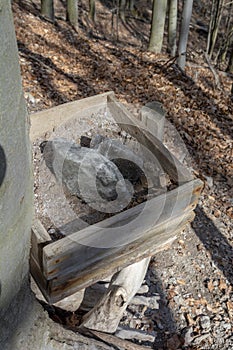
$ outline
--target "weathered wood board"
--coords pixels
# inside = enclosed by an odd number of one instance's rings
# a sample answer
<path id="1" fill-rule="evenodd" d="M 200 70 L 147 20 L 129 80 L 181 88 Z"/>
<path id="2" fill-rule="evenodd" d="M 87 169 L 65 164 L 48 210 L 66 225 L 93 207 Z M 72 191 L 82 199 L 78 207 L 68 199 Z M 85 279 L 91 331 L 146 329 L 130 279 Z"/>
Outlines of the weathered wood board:
<path id="1" fill-rule="evenodd" d="M 165 248 L 167 244 L 175 239 L 176 235 L 194 216 L 193 211 L 197 203 L 202 186 L 202 181 L 193 178 L 192 174 L 174 157 L 157 137 L 151 134 L 144 124 L 138 120 L 123 106 L 115 99 L 115 95 L 112 92 L 70 103 L 41 112 L 31 116 L 32 127 L 31 132 L 31 139 L 34 140 L 43 134 L 53 132 L 56 127 L 74 117 L 81 117 L 82 113 L 92 112 L 98 106 L 106 106 L 114 118 L 117 124 L 133 136 L 153 153 L 172 180 L 177 183 L 177 188 L 151 199 L 146 202 L 118 214 L 95 225 L 90 226 L 72 234 L 56 242 L 52 242 L 46 231 L 40 224 L 34 225 L 32 232 L 31 272 L 45 297 L 50 303 L 54 303 L 136 262 L 146 258 Z"/>

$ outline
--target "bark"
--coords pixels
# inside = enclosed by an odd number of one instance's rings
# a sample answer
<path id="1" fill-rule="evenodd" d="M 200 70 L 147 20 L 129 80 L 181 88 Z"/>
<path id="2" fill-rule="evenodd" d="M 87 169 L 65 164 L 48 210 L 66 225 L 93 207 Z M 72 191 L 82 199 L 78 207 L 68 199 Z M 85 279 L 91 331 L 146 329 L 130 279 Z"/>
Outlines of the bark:
<path id="1" fill-rule="evenodd" d="M 193 0 L 185 0 L 183 9 L 182 14 L 182 19 L 181 23 L 180 34 L 178 50 L 179 57 L 178 58 L 178 63 L 179 67 L 183 70 L 185 68 L 186 60 L 186 53 L 188 40 L 189 28 L 192 12 Z"/>
<path id="2" fill-rule="evenodd" d="M 126 4 L 126 0 L 120 0 L 120 6 L 119 10 L 120 18 L 124 23 L 125 21 L 125 16 Z"/>
<path id="3" fill-rule="evenodd" d="M 221 54 L 219 58 L 219 54 L 216 58 L 216 61 L 218 61 L 223 64 L 225 61 L 226 63 L 226 58 L 229 51 L 229 49 L 233 43 L 233 25 L 232 21 L 233 21 L 232 15 L 233 3 L 232 1 L 229 5 L 228 10 L 228 16 L 226 22 L 226 30 L 223 37 L 222 38 L 222 43 L 220 52 Z"/>
<path id="4" fill-rule="evenodd" d="M 53 0 L 41 0 L 41 12 L 42 16 L 46 17 L 47 18 L 52 21 L 54 21 L 54 5 Z"/>
<path id="5" fill-rule="evenodd" d="M 208 37 L 207 42 L 207 50 L 206 50 L 209 57 L 211 60 L 215 46 L 221 20 L 223 11 L 224 0 L 215 0 L 212 2 L 211 17 L 209 27 Z"/>
<path id="6" fill-rule="evenodd" d="M 78 0 L 67 0 L 67 20 L 77 31 L 78 27 Z"/>
<path id="7" fill-rule="evenodd" d="M 89 3 L 89 15 L 92 21 L 95 22 L 96 16 L 95 0 L 90 0 Z"/>
<path id="8" fill-rule="evenodd" d="M 131 13 L 133 13 L 135 6 L 135 0 L 129 0 L 128 2 L 128 6 Z"/>
<path id="9" fill-rule="evenodd" d="M 164 33 L 164 29 L 166 13 L 167 4 L 167 0 L 154 0 L 153 3 L 153 9 L 152 20 L 150 37 L 149 46 L 148 50 L 156 53 L 160 53 L 162 49 L 163 37 Z"/>
<path id="10" fill-rule="evenodd" d="M 229 63 L 227 69 L 227 71 L 233 74 L 233 49 L 232 47 Z"/>
<path id="11" fill-rule="evenodd" d="M 177 49 L 176 42 L 177 23 L 177 0 L 170 0 L 169 5 L 169 14 L 168 33 L 168 40 L 170 53 L 172 57 L 174 57 L 176 53 L 176 47 Z"/>
<path id="12" fill-rule="evenodd" d="M 32 216 L 32 186 L 31 153 L 28 134 L 29 130 L 29 122 L 27 117 L 25 103 L 21 83 L 20 73 L 16 41 L 9 1 L 4 1 L 0 3 L 0 165 L 1 180 L 0 185 L 0 289 L 1 296 L 0 301 L 0 348 L 5 350 L 8 349 L 18 349 L 15 342 L 16 335 L 19 330 L 23 315 L 27 320 L 27 303 L 29 303 L 28 294 L 29 289 L 27 285 L 30 242 L 30 231 Z"/>

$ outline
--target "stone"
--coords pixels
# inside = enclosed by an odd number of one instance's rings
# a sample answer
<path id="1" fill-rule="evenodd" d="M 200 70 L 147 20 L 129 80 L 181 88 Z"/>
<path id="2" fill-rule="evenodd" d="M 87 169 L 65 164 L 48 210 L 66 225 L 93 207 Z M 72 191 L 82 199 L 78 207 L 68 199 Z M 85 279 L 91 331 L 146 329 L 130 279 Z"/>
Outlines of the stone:
<path id="1" fill-rule="evenodd" d="M 132 151 L 120 141 L 115 139 L 110 139 L 105 137 L 101 135 L 96 135 L 91 142 L 90 147 L 95 149 L 101 154 L 113 162 L 118 168 L 122 174 L 124 178 L 128 180 L 132 183 L 137 183 L 143 174 L 143 160 Z"/>
<path id="2" fill-rule="evenodd" d="M 200 324 L 200 325 L 203 330 L 209 330 L 211 326 L 210 320 L 209 316 L 205 315 L 202 316 L 201 315 L 199 320 Z"/>
<path id="3" fill-rule="evenodd" d="M 111 213 L 120 211 L 130 202 L 132 194 L 132 188 L 129 183 L 125 181 L 123 176 L 115 164 L 109 160 L 95 149 L 86 148 L 62 138 L 58 138 L 48 142 L 44 145 L 43 152 L 43 156 L 47 166 L 61 184 L 65 185 L 71 195 L 76 195 L 92 207 L 100 211 Z"/>

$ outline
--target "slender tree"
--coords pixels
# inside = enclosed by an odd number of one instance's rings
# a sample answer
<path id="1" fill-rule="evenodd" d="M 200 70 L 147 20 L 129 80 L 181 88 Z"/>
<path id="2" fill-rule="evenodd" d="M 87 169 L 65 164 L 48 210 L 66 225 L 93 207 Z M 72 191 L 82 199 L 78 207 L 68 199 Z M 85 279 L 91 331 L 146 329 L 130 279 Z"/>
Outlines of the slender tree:
<path id="1" fill-rule="evenodd" d="M 95 0 L 89 0 L 89 15 L 92 21 L 95 22 L 96 16 L 96 11 Z"/>
<path id="2" fill-rule="evenodd" d="M 227 69 L 227 71 L 233 74 L 233 48 L 232 46 L 231 53 L 229 63 Z M 233 88 L 233 83 L 232 86 Z"/>
<path id="3" fill-rule="evenodd" d="M 233 44 L 233 18 L 232 14 L 233 10 L 233 2 L 230 2 L 228 6 L 228 15 L 226 21 L 225 29 L 224 34 L 222 38 L 222 43 L 221 45 L 218 53 L 215 60 L 217 62 L 222 63 L 226 62 L 226 58 L 229 51 L 229 49 Z"/>
<path id="4" fill-rule="evenodd" d="M 48 19 L 52 21 L 54 21 L 54 4 L 53 0 L 41 0 L 41 12 L 42 16 L 43 16 Z"/>
<path id="5" fill-rule="evenodd" d="M 191 19 L 193 3 L 193 0 L 185 0 L 182 12 L 182 17 L 181 24 L 179 41 L 178 50 L 179 57 L 178 58 L 178 64 L 181 69 L 185 69 L 186 59 L 186 54 L 188 38 L 190 21 Z"/>
<path id="6" fill-rule="evenodd" d="M 78 0 L 67 0 L 67 20 L 77 31 L 78 29 Z"/>
<path id="7" fill-rule="evenodd" d="M 120 5 L 119 12 L 120 18 L 124 23 L 126 19 L 125 18 L 126 4 L 126 0 L 120 0 Z"/>
<path id="8" fill-rule="evenodd" d="M 135 0 L 128 0 L 128 7 L 131 13 L 133 13 L 135 8 Z"/>
<path id="9" fill-rule="evenodd" d="M 165 20 L 166 16 L 167 0 L 154 0 L 153 3 L 153 7 L 152 20 L 150 37 L 148 50 L 156 53 L 160 53 L 162 49 L 162 47 L 164 31 Z"/>
<path id="10" fill-rule="evenodd" d="M 212 2 L 211 15 L 209 26 L 208 36 L 207 43 L 207 49 L 206 51 L 210 59 L 212 57 L 216 42 L 220 24 L 222 16 L 224 4 L 224 0 L 213 0 Z"/>
<path id="11" fill-rule="evenodd" d="M 171 56 L 175 57 L 177 45 L 176 44 L 177 23 L 177 9 L 178 3 L 177 5 L 177 0 L 169 0 L 169 13 L 168 32 L 168 37 L 169 49 Z"/>

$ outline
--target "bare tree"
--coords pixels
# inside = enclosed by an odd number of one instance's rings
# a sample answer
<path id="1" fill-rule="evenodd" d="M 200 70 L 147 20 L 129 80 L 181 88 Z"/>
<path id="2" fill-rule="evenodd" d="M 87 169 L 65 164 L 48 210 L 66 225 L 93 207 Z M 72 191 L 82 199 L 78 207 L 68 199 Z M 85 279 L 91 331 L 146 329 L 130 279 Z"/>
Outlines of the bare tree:
<path id="1" fill-rule="evenodd" d="M 125 18 L 126 4 L 126 0 L 120 0 L 120 5 L 119 12 L 120 18 L 124 23 L 126 19 Z"/>
<path id="2" fill-rule="evenodd" d="M 233 74 L 233 48 L 232 46 L 231 53 L 229 63 L 227 69 L 227 71 Z"/>
<path id="3" fill-rule="evenodd" d="M 162 49 L 163 38 L 164 34 L 164 28 L 166 15 L 167 1 L 168 0 L 154 0 L 153 3 L 153 7 L 152 20 L 150 37 L 148 50 L 156 53 L 160 53 Z"/>
<path id="4" fill-rule="evenodd" d="M 96 11 L 95 0 L 89 0 L 89 15 L 92 21 L 95 22 L 96 15 Z"/>
<path id="5" fill-rule="evenodd" d="M 207 47 L 206 51 L 210 59 L 212 57 L 215 46 L 221 20 L 223 11 L 224 4 L 224 0 L 213 0 L 212 2 L 211 15 L 209 26 L 208 36 L 207 43 Z"/>
<path id="6" fill-rule="evenodd" d="M 182 12 L 182 17 L 181 24 L 179 41 L 178 50 L 179 57 L 178 58 L 178 63 L 179 67 L 183 70 L 185 68 L 186 60 L 186 53 L 188 40 L 189 28 L 192 13 L 193 1 L 194 0 L 185 0 Z"/>
<path id="7" fill-rule="evenodd" d="M 223 35 L 222 36 L 222 41 L 219 49 L 215 61 L 220 63 L 224 63 L 226 62 L 226 58 L 229 52 L 229 48 L 232 46 L 233 42 L 233 18 L 232 14 L 233 8 L 233 2 L 229 2 L 231 3 L 226 4 L 228 12 L 228 15 L 226 19 L 225 26 L 225 30 Z"/>
<path id="8" fill-rule="evenodd" d="M 41 0 L 41 12 L 42 16 L 43 16 L 48 19 L 52 21 L 54 21 L 54 5 L 53 0 Z"/>
<path id="9" fill-rule="evenodd" d="M 168 37 L 169 49 L 171 56 L 175 57 L 177 45 L 176 44 L 177 23 L 177 7 L 178 5 L 177 0 L 169 0 L 169 13 L 168 32 Z"/>
<path id="10" fill-rule="evenodd" d="M 128 7 L 131 13 L 133 13 L 135 8 L 135 0 L 128 0 Z"/>
<path id="11" fill-rule="evenodd" d="M 74 29 L 78 30 L 78 0 L 67 0 L 67 20 L 74 28 Z"/>

